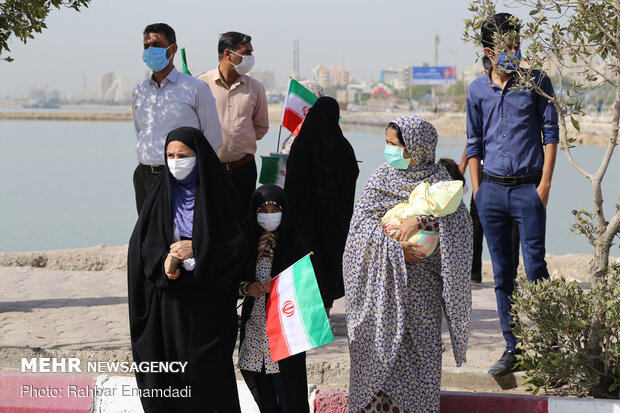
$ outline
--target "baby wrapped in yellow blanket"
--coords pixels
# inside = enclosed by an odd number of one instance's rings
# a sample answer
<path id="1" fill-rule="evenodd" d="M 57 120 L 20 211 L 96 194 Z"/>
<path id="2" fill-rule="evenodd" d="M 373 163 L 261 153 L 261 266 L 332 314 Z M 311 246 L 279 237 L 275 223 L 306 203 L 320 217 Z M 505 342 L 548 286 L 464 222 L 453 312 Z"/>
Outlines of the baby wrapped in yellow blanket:
<path id="1" fill-rule="evenodd" d="M 409 202 L 399 204 L 388 210 L 381 220 L 382 225 L 389 236 L 394 239 L 398 231 L 395 227 L 400 224 L 399 219 L 404 219 L 422 215 L 438 217 L 442 217 L 454 213 L 457 209 L 463 197 L 463 181 L 457 180 L 453 181 L 442 181 L 432 185 L 425 182 L 420 183 L 413 191 L 409 198 Z M 415 249 L 427 256 L 433 252 L 438 244 L 439 240 L 439 233 L 432 231 L 418 230 L 408 241 L 422 244 Z"/>

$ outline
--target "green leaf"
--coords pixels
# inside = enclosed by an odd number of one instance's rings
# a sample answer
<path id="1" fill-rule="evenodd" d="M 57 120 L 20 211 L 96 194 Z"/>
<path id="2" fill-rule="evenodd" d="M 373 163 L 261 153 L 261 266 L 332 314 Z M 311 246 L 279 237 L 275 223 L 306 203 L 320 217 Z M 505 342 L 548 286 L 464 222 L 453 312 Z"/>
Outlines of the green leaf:
<path id="1" fill-rule="evenodd" d="M 578 121 L 571 116 L 570 118 L 573 126 L 577 131 L 580 131 L 580 125 Z"/>

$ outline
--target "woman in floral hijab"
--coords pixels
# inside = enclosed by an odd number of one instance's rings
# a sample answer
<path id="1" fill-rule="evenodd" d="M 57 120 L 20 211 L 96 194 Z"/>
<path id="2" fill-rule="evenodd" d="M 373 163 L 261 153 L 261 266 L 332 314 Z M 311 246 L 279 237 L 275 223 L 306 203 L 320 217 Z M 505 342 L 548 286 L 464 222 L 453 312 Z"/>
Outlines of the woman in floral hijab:
<path id="1" fill-rule="evenodd" d="M 378 411 L 439 412 L 441 365 L 441 327 L 442 313 L 446 316 L 457 366 L 464 364 L 470 327 L 471 305 L 470 275 L 472 244 L 472 224 L 463 202 L 455 213 L 438 219 L 440 246 L 426 258 L 412 256 L 411 243 L 395 241 L 388 236 L 379 222 L 387 210 L 399 203 L 406 202 L 413 189 L 421 182 L 433 183 L 452 180 L 445 168 L 435 163 L 437 132 L 431 124 L 418 116 L 403 116 L 391 123 L 387 130 L 386 162 L 374 171 L 354 211 L 343 260 L 348 332 L 351 362 L 349 412 Z"/>

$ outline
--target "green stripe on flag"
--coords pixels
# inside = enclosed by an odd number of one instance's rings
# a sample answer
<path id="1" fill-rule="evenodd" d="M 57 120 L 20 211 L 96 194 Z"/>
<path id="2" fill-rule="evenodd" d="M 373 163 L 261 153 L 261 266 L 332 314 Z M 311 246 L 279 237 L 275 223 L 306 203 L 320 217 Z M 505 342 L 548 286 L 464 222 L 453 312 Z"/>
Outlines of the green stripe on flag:
<path id="1" fill-rule="evenodd" d="M 287 154 L 272 153 L 268 156 L 261 156 L 262 162 L 259 179 L 259 183 L 264 184 L 275 184 L 283 187 L 285 178 L 281 172 L 286 169 Z"/>
<path id="2" fill-rule="evenodd" d="M 186 57 L 185 47 L 181 49 L 182 67 L 183 73 L 184 73 L 191 76 L 191 74 L 188 68 Z"/>
<path id="3" fill-rule="evenodd" d="M 295 94 L 303 100 L 307 102 L 311 105 L 315 103 L 318 98 L 316 95 L 302 85 L 298 81 L 291 79 L 290 91 L 288 92 L 291 94 Z"/>
<path id="4" fill-rule="evenodd" d="M 334 338 L 325 310 L 316 278 L 311 261 L 310 255 L 307 255 L 294 264 L 293 269 L 293 273 L 296 295 L 307 336 L 312 346 L 315 347 L 332 342 Z"/>
<path id="5" fill-rule="evenodd" d="M 260 171 L 259 183 L 264 184 L 275 184 L 277 181 L 280 169 L 279 168 L 279 158 L 270 156 L 261 157 L 262 161 L 261 172 Z"/>

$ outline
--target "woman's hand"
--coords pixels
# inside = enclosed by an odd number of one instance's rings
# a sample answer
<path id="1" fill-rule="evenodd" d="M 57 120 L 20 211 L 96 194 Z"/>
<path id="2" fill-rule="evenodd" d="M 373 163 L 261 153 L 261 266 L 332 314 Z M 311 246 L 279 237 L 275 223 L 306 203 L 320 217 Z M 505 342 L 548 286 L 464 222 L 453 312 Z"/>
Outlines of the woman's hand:
<path id="1" fill-rule="evenodd" d="M 263 289 L 264 293 L 269 294 L 271 290 L 271 279 L 264 281 L 263 284 Z"/>
<path id="2" fill-rule="evenodd" d="M 251 297 L 257 298 L 266 292 L 264 286 L 264 284 L 259 282 L 252 282 L 247 288 L 248 295 L 253 296 Z"/>
<path id="3" fill-rule="evenodd" d="M 400 242 L 409 240 L 419 229 L 418 221 L 416 216 L 406 219 L 396 218 L 401 223 L 392 227 L 399 231 L 395 236 L 395 240 Z"/>
<path id="4" fill-rule="evenodd" d="M 426 255 L 415 250 L 415 248 L 422 246 L 420 243 L 401 241 L 400 243 L 403 249 L 404 258 L 406 263 L 413 263 L 418 262 L 425 258 Z"/>
<path id="5" fill-rule="evenodd" d="M 172 244 L 170 247 L 170 253 L 182 261 L 187 259 L 193 257 L 193 253 L 192 242 L 191 240 L 182 240 Z"/>
<path id="6" fill-rule="evenodd" d="M 169 253 L 166 259 L 165 258 L 164 267 L 165 273 L 169 279 L 174 280 L 176 280 L 180 275 L 180 268 L 179 270 L 178 266 L 174 273 L 168 273 L 168 268 L 172 257 L 176 257 L 173 253 Z"/>

